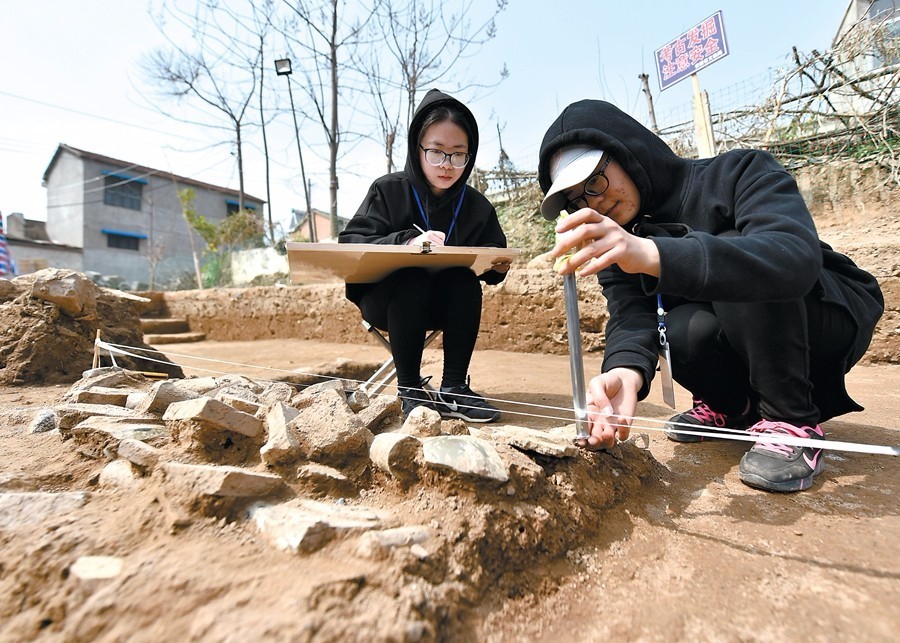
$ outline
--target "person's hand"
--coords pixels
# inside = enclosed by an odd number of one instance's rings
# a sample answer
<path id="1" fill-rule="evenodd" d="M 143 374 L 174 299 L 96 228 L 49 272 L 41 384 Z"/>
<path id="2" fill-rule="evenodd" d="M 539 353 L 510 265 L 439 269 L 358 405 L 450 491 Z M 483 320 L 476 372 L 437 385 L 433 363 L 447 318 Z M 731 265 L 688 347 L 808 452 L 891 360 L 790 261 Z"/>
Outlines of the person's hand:
<path id="1" fill-rule="evenodd" d="M 577 445 L 592 451 L 615 446 L 617 437 L 620 441 L 627 439 L 630 433 L 630 428 L 637 405 L 637 395 L 643 383 L 641 374 L 632 368 L 615 368 L 594 378 L 589 383 L 587 393 L 587 405 L 589 438 L 585 440 L 578 440 Z"/>
<path id="2" fill-rule="evenodd" d="M 611 219 L 589 208 L 583 208 L 575 213 L 561 218 L 556 227 L 557 243 L 548 255 L 555 259 L 573 251 L 573 255 L 558 267 L 560 275 L 575 272 L 580 276 L 592 275 L 613 264 L 618 264 L 623 271 L 633 274 L 641 273 L 659 277 L 659 250 L 653 241 L 630 234 Z"/>
<path id="3" fill-rule="evenodd" d="M 430 230 L 423 233 L 407 242 L 407 245 L 422 245 L 426 242 L 436 246 L 445 246 L 445 233 L 440 231 Z"/>
<path id="4" fill-rule="evenodd" d="M 500 273 L 506 273 L 510 268 L 511 262 L 508 260 L 499 260 L 491 263 L 491 265 L 493 270 Z"/>

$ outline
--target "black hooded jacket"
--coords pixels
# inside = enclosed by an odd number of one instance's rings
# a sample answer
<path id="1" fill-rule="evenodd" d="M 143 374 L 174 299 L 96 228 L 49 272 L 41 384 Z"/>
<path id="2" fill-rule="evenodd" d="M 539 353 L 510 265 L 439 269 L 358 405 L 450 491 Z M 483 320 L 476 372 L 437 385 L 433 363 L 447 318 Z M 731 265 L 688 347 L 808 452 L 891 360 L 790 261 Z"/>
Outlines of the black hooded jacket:
<path id="1" fill-rule="evenodd" d="M 549 128 L 540 146 L 539 181 L 545 193 L 550 187 L 549 162 L 559 148 L 577 144 L 595 146 L 608 152 L 625 170 L 639 190 L 641 201 L 638 217 L 624 227 L 635 234 L 653 238 L 660 253 L 660 277 L 626 274 L 615 265 L 598 274 L 609 309 L 603 370 L 621 366 L 636 368 L 645 375 L 641 399 L 647 395 L 657 360 L 656 293 L 661 293 L 666 306 L 682 301 L 786 301 L 804 298 L 812 289 L 821 300 L 843 307 L 852 317 L 858 330 L 855 344 L 828 382 L 816 380 L 816 401 L 824 418 L 859 408 L 846 394 L 842 376 L 866 351 L 885 304 L 876 279 L 818 238 L 814 223 L 792 176 L 769 153 L 758 150 L 733 150 L 708 159 L 692 160 L 679 157 L 660 138 L 616 107 L 604 101 L 584 100 L 568 106 Z M 830 402 L 820 399 L 831 394 L 835 396 Z"/>
<path id="2" fill-rule="evenodd" d="M 339 243 L 369 243 L 402 245 L 421 234 L 413 225 L 446 232 L 450 229 L 455 210 L 463 190 L 462 203 L 450 236 L 444 243 L 449 246 L 492 247 L 506 248 L 507 242 L 492 204 L 480 192 L 465 184 L 473 169 L 478 148 L 478 128 L 474 116 L 463 103 L 433 88 L 425 96 L 414 114 L 408 135 L 407 158 L 404 170 L 383 176 L 374 181 L 355 215 L 338 237 Z M 440 105 L 455 104 L 466 116 L 470 159 L 458 181 L 440 196 L 433 194 L 420 164 L 419 146 L 423 121 L 429 112 Z M 366 290 L 371 288 L 371 284 L 347 284 L 347 298 L 358 304 Z M 487 284 L 498 284 L 505 278 L 505 273 L 490 270 L 478 277 Z M 424 220 L 419 210 L 413 190 L 417 193 L 428 220 Z"/>

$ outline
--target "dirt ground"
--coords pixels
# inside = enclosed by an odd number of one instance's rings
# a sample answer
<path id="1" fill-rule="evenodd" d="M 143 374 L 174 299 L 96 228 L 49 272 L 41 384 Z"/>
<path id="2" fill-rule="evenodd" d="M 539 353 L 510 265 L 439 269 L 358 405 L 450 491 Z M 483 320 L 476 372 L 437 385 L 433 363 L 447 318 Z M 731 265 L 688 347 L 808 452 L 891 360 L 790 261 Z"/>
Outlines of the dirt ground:
<path id="1" fill-rule="evenodd" d="M 900 624 L 900 470 L 897 457 L 829 451 L 825 469 L 808 492 L 780 495 L 753 490 L 739 482 L 736 466 L 747 445 L 732 441 L 677 444 L 666 440 L 658 427 L 673 411 L 662 403 L 657 386 L 640 406 L 632 439 L 610 451 L 555 460 L 500 444 L 496 447 L 510 469 L 510 481 L 500 486 L 432 472 L 404 485 L 367 466 L 344 466 L 354 490 L 345 496 L 324 494 L 334 506 L 366 507 L 389 516 L 388 526 L 420 526 L 432 534 L 420 545 L 364 555 L 361 536 L 338 539 L 308 555 L 273 548 L 241 513 L 176 516 L 160 477 L 148 474 L 126 489 L 103 483 L 108 454 L 93 453 L 54 432 L 33 433 L 25 429 L 39 411 L 61 404 L 72 386 L 62 376 L 85 368 L 84 325 L 98 320 L 82 311 L 68 320 L 49 304 L 20 310 L 4 303 L 7 332 L 0 342 L 1 365 L 15 374 L 0 384 L 0 499 L 28 492 L 84 495 L 83 506 L 39 520 L 0 514 L 0 641 L 486 641 L 895 641 Z M 363 334 L 352 344 L 281 338 L 158 345 L 186 376 L 242 375 L 253 380 L 292 380 L 299 373 L 330 373 L 352 381 L 384 360 L 385 350 Z M 471 369 L 472 385 L 503 409 L 502 423 L 568 435 L 572 430 L 568 357 L 547 352 L 515 352 L 490 348 L 476 351 Z M 880 330 L 880 352 L 850 372 L 849 393 L 866 409 L 826 423 L 829 439 L 885 445 L 900 445 L 900 366 L 895 358 L 900 335 L 893 322 Z M 819 230 L 894 287 L 899 273 L 895 217 L 870 214 L 823 219 Z M 102 580 L 79 577 L 77 562 L 88 556 L 112 556 L 123 565 L 120 572 Z M 76 338 L 66 351 L 27 339 L 43 328 L 45 334 Z M 159 444 L 165 458 L 193 462 L 197 458 L 175 440 Z M 103 329 L 125 343 L 136 341 L 124 316 Z M 293 498 L 306 493 L 296 472 L 280 471 Z M 38 361 L 52 378 L 15 386 Z M 440 352 L 426 351 L 424 375 L 440 374 Z M 586 373 L 598 372 L 601 355 L 586 354 Z M 258 458 L 241 463 L 250 471 L 267 471 Z M 680 410 L 690 405 L 688 392 L 676 390 Z"/>
<path id="2" fill-rule="evenodd" d="M 52 439 L 23 433 L 6 424 L 0 436 L 5 462 L 0 487 L 95 490 L 89 511 L 26 536 L 2 535 L 0 640 L 891 640 L 900 624 L 900 471 L 894 458 L 833 451 L 812 490 L 794 495 L 767 494 L 744 486 L 737 478 L 737 463 L 745 447 L 738 443 L 673 444 L 653 427 L 670 413 L 655 392 L 638 409 L 646 417 L 633 449 L 650 456 L 600 454 L 588 463 L 596 479 L 610 484 L 609 473 L 634 476 L 618 488 L 613 501 L 589 487 L 572 489 L 571 507 L 589 508 L 594 499 L 602 506 L 585 529 L 586 538 L 572 537 L 557 555 L 522 561 L 507 533 L 493 534 L 498 546 L 483 555 L 503 569 L 485 592 L 445 589 L 439 598 L 406 583 L 395 585 L 394 607 L 389 599 L 361 603 L 349 613 L 343 603 L 354 600 L 361 577 L 380 587 L 384 568 L 347 556 L 340 548 L 306 559 L 265 548 L 250 530 L 238 523 L 204 520 L 185 530 L 168 529 L 154 506 L 150 487 L 141 494 L 117 494 L 95 488 L 102 463 L 88 459 Z M 504 421 L 538 429 L 564 424 L 564 411 L 550 420 L 545 409 L 516 406 L 514 402 L 566 408 L 570 399 L 568 362 L 564 356 L 484 351 L 475 355 L 472 384 L 502 402 Z M 286 341 L 204 342 L 166 346 L 166 354 L 189 374 L 239 372 L 256 379 L 347 358 L 347 345 Z M 867 410 L 829 423 L 830 438 L 890 445 L 900 444 L 900 365 L 861 366 L 850 373 L 850 392 Z M 67 578 L 76 553 L 124 556 L 129 572 L 124 579 L 89 591 Z M 409 619 L 401 604 L 430 602 L 447 612 L 433 619 L 435 629 L 370 630 L 375 622 Z M 3 409 L 42 406 L 66 392 L 63 385 L 0 390 Z M 472 523 L 459 528 L 476 533 L 474 510 L 463 487 L 444 498 L 458 513 L 473 508 Z M 354 361 L 377 363 L 384 350 L 370 345 L 353 348 Z M 304 610 L 344 624 L 332 630 L 321 623 L 295 627 Z M 407 505 L 403 510 L 439 515 L 446 509 Z M 439 353 L 427 354 L 425 373 L 439 367 Z M 599 357 L 588 356 L 586 370 L 599 367 Z M 688 403 L 686 391 L 677 390 L 678 403 Z"/>
<path id="3" fill-rule="evenodd" d="M 706 442 L 696 445 L 669 442 L 651 421 L 634 430 L 649 437 L 649 452 L 660 465 L 619 504 L 604 512 L 596 539 L 542 570 L 533 586 L 506 588 L 477 608 L 484 621 L 477 629 L 478 641 L 721 640 L 807 640 L 890 641 L 900 625 L 900 468 L 895 457 L 836 452 L 827 454 L 827 467 L 810 492 L 788 495 L 762 493 L 740 483 L 736 466 L 746 447 L 736 442 Z M 471 373 L 474 387 L 502 400 L 566 408 L 571 396 L 567 357 L 489 351 L 477 353 Z M 828 436 L 835 440 L 900 445 L 900 365 L 860 366 L 849 374 L 849 391 L 867 410 L 827 423 Z M 185 365 L 192 354 L 210 358 L 227 354 L 233 361 L 291 370 L 347 356 L 347 345 L 271 342 L 178 344 L 169 351 L 184 354 L 177 361 Z M 527 415 L 529 410 L 507 403 L 505 421 L 545 429 L 561 422 Z M 663 419 L 672 414 L 655 389 L 638 410 L 638 416 Z M 439 373 L 439 353 L 430 350 L 424 374 Z M 379 347 L 364 347 L 356 359 L 381 359 Z M 588 355 L 585 370 L 596 373 L 601 358 Z M 691 402 L 687 391 L 676 390 L 677 403 L 686 407 Z"/>

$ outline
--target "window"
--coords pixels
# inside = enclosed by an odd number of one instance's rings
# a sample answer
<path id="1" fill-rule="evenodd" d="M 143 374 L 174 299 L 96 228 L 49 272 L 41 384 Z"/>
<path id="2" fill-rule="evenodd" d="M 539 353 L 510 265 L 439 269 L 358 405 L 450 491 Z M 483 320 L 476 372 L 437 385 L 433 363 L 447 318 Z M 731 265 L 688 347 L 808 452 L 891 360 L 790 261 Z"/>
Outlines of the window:
<path id="1" fill-rule="evenodd" d="M 108 205 L 131 209 L 140 211 L 142 202 L 142 189 L 145 182 L 120 175 L 109 174 L 105 177 L 104 192 L 104 203 Z"/>
<path id="2" fill-rule="evenodd" d="M 133 237 L 115 234 L 107 234 L 107 247 L 135 251 L 139 251 L 139 245 L 140 239 Z"/>
<path id="3" fill-rule="evenodd" d="M 229 216 L 238 212 L 239 210 L 239 202 L 231 199 L 226 199 L 226 215 Z M 256 211 L 256 205 L 248 203 L 245 201 L 244 205 L 244 209 L 252 211 Z"/>
<path id="4" fill-rule="evenodd" d="M 100 231 L 107 236 L 107 247 L 135 251 L 140 251 L 140 239 L 148 239 L 147 235 L 142 233 L 132 232 L 104 228 Z"/>

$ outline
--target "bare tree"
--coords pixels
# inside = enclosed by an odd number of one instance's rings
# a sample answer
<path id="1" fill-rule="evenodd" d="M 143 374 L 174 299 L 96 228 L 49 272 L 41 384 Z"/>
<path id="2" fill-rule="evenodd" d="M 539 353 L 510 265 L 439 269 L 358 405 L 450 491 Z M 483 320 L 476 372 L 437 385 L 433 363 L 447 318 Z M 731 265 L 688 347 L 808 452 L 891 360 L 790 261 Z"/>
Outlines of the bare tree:
<path id="1" fill-rule="evenodd" d="M 371 24 L 372 40 L 378 44 L 364 52 L 366 57 L 356 59 L 353 64 L 367 79 L 369 90 L 368 96 L 379 123 L 389 170 L 393 167 L 393 152 L 398 141 L 400 115 L 405 111 L 406 132 L 416 108 L 418 92 L 424 87 L 441 83 L 450 84 L 449 90 L 454 92 L 475 91 L 494 87 L 509 75 L 504 63 L 496 81 L 476 83 L 462 65 L 465 60 L 475 55 L 482 46 L 496 35 L 495 17 L 506 8 L 507 0 L 496 0 L 490 14 L 476 25 L 469 19 L 475 5 L 474 0 L 451 4 L 433 0 L 424 3 L 420 0 L 383 0 L 377 11 L 377 21 Z M 389 55 L 392 65 L 383 64 L 385 52 Z"/>
<path id="2" fill-rule="evenodd" d="M 370 0 L 369 4 L 359 4 L 348 10 L 344 0 L 321 0 L 314 2 L 295 0 L 290 6 L 293 13 L 292 19 L 285 24 L 283 32 L 287 41 L 305 54 L 302 58 L 307 63 L 299 73 L 305 80 L 301 87 L 312 106 L 312 116 L 323 129 L 329 154 L 331 236 L 336 237 L 339 232 L 337 205 L 338 182 L 337 169 L 340 147 L 350 133 L 341 116 L 341 98 L 353 101 L 350 95 L 355 92 L 351 78 L 345 78 L 344 73 L 352 74 L 352 70 L 344 66 L 343 59 L 351 60 L 353 50 L 366 44 L 364 37 L 366 28 L 381 0 Z"/>
<path id="3" fill-rule="evenodd" d="M 262 63 L 264 31 L 271 21 L 259 19 L 261 15 L 271 15 L 272 5 L 271 0 L 264 1 L 258 15 L 254 9 L 255 22 L 236 13 L 224 2 L 193 2 L 188 9 L 176 1 L 162 4 L 153 19 L 169 42 L 169 48 L 156 50 L 141 62 L 147 80 L 157 86 L 165 96 L 187 101 L 201 113 L 198 120 L 164 111 L 167 116 L 212 129 L 226 129 L 232 133 L 239 178 L 239 209 L 244 207 L 244 138 L 248 107 L 259 86 L 258 74 Z M 210 113 L 226 122 L 208 119 Z M 190 38 L 181 38 L 180 33 L 189 33 Z"/>

